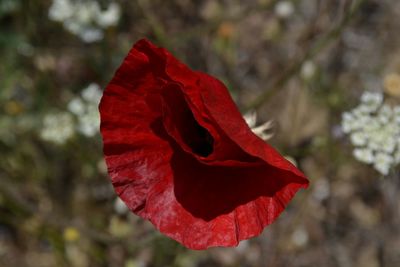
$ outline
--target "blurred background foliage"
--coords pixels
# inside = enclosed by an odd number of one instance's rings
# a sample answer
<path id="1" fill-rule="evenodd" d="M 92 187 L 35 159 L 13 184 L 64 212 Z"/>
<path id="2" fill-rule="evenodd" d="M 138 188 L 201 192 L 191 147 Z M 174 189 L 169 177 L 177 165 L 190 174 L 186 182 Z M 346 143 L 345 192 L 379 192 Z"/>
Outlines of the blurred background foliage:
<path id="1" fill-rule="evenodd" d="M 252 266 L 400 267 L 400 202 L 398 169 L 394 168 L 384 177 L 370 166 L 358 162 L 352 155 L 352 145 L 341 129 L 341 114 L 358 104 L 360 95 L 365 91 L 383 92 L 388 102 L 397 105 L 400 92 L 400 19 L 400 2 L 395 0 L 251 0 L 247 1 L 227 0 L 112 0 L 85 1 L 61 0 L 0 0 L 0 266 L 77 266 L 118 266 L 129 267 L 162 266 Z M 242 111 L 257 110 L 259 122 L 274 120 L 274 137 L 269 141 L 283 153 L 291 157 L 311 180 L 310 189 L 299 193 L 280 218 L 259 237 L 243 242 L 236 248 L 215 248 L 204 251 L 191 251 L 156 232 L 149 223 L 129 213 L 113 192 L 102 157 L 102 147 L 98 127 L 97 105 L 101 92 L 134 42 L 144 37 L 167 49 L 194 69 L 209 73 L 224 81 Z"/>

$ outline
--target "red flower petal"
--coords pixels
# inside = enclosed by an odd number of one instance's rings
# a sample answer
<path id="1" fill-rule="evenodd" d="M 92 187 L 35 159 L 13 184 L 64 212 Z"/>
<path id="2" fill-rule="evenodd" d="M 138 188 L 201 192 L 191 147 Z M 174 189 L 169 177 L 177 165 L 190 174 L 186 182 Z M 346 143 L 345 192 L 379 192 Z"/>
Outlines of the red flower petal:
<path id="1" fill-rule="evenodd" d="M 192 249 L 203 249 L 213 246 L 236 246 L 239 241 L 258 235 L 266 226 L 274 221 L 299 188 L 307 188 L 308 182 L 304 175 L 268 145 L 251 132 L 229 95 L 224 85 L 208 75 L 193 71 L 177 60 L 164 49 L 156 47 L 146 40 L 140 40 L 132 49 L 106 89 L 100 104 L 101 122 L 101 132 L 103 137 L 105 158 L 115 190 L 133 212 L 150 221 L 163 233 Z"/>

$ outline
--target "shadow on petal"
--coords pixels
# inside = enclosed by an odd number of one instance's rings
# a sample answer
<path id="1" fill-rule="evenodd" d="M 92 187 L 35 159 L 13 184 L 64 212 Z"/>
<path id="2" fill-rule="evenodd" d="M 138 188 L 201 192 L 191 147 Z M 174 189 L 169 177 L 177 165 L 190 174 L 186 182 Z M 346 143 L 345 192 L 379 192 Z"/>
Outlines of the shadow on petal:
<path id="1" fill-rule="evenodd" d="M 195 217 L 201 218 L 206 221 L 210 221 L 223 214 L 227 214 L 231 212 L 237 207 L 247 203 L 253 201 L 262 196 L 273 197 L 279 191 L 291 183 L 303 183 L 301 179 L 291 173 L 266 165 L 255 167 L 225 166 L 212 166 L 203 164 L 190 155 L 178 149 L 176 149 L 171 161 L 174 179 L 174 188 L 177 201 L 189 212 Z"/>

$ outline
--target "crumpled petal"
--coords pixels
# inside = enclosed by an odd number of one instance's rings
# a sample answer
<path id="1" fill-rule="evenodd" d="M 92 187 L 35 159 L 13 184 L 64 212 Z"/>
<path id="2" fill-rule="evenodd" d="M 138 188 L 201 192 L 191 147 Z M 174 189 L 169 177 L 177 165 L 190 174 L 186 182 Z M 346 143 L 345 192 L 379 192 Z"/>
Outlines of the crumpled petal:
<path id="1" fill-rule="evenodd" d="M 159 231 L 192 249 L 204 249 L 214 246 L 236 246 L 240 241 L 260 234 L 264 228 L 275 220 L 298 190 L 307 187 L 308 182 L 304 175 L 272 148 L 251 132 L 232 100 L 224 85 L 217 80 L 205 74 L 193 71 L 173 57 L 167 50 L 156 47 L 147 40 L 140 40 L 132 49 L 105 90 L 99 107 L 101 116 L 101 131 L 103 138 L 105 158 L 113 186 L 120 197 L 134 213 L 152 222 Z"/>

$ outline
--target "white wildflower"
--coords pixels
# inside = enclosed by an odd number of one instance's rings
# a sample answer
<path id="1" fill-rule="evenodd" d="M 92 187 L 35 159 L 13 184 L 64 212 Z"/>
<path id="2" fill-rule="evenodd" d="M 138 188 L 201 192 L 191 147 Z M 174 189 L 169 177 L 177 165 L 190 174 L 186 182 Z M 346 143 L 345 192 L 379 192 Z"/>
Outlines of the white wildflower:
<path id="1" fill-rule="evenodd" d="M 97 84 L 93 83 L 86 88 L 81 92 L 81 96 L 75 97 L 69 102 L 67 107 L 70 112 L 76 116 L 77 123 L 76 130 L 83 135 L 88 137 L 92 137 L 97 134 L 99 130 L 100 120 L 98 109 L 98 105 L 100 101 L 102 94 L 100 87 Z"/>
<path id="2" fill-rule="evenodd" d="M 316 70 L 316 66 L 315 65 L 312 61 L 308 60 L 309 61 L 304 62 L 301 67 L 300 74 L 303 79 L 308 80 L 312 78 L 315 74 Z"/>
<path id="3" fill-rule="evenodd" d="M 350 137 L 353 144 L 353 145 L 357 146 L 361 146 L 366 145 L 368 138 L 365 132 L 360 131 L 358 132 L 353 132 Z"/>
<path id="4" fill-rule="evenodd" d="M 354 157 L 360 161 L 368 164 L 373 162 L 374 161 L 374 157 L 372 152 L 373 151 L 367 148 L 355 148 L 353 152 Z"/>
<path id="5" fill-rule="evenodd" d="M 354 124 L 355 121 L 355 117 L 349 112 L 344 112 L 342 115 L 342 129 L 344 133 L 348 133 L 355 129 Z"/>
<path id="6" fill-rule="evenodd" d="M 114 202 L 114 209 L 117 214 L 121 215 L 126 214 L 129 210 L 129 209 L 123 201 L 118 197 L 117 196 Z"/>
<path id="7" fill-rule="evenodd" d="M 361 97 L 361 104 L 349 112 L 342 113 L 342 131 L 350 135 L 350 141 L 355 147 L 353 154 L 356 159 L 364 163 L 372 164 L 377 171 L 384 175 L 388 174 L 391 168 L 400 162 L 400 106 L 393 107 L 383 103 L 383 93 L 375 93 L 365 92 Z"/>
<path id="8" fill-rule="evenodd" d="M 384 152 L 392 154 L 394 151 L 396 147 L 396 143 L 395 139 L 391 136 L 389 136 L 382 142 L 382 146 L 381 148 Z"/>
<path id="9" fill-rule="evenodd" d="M 297 167 L 298 165 L 295 158 L 292 157 L 288 155 L 285 155 L 284 158 L 290 162 L 292 164 Z"/>
<path id="10" fill-rule="evenodd" d="M 48 15 L 51 20 L 62 22 L 65 29 L 78 36 L 85 42 L 89 43 L 101 40 L 104 36 L 104 29 L 105 29 L 111 26 L 115 26 L 118 22 L 120 17 L 120 8 L 118 4 L 112 1 L 104 11 L 103 11 L 97 1 L 91 0 L 84 1 L 70 0 L 54 0 L 48 12 Z"/>
<path id="11" fill-rule="evenodd" d="M 89 105 L 87 109 L 86 113 L 81 116 L 78 117 L 78 124 L 77 128 L 80 133 L 88 137 L 91 137 L 97 134 L 99 130 L 100 120 L 97 108 L 97 106 Z"/>
<path id="12" fill-rule="evenodd" d="M 268 121 L 259 126 L 251 128 L 252 131 L 258 136 L 265 141 L 269 139 L 273 136 L 273 133 L 269 133 L 269 131 L 271 131 L 273 127 L 273 121 Z"/>
<path id="13" fill-rule="evenodd" d="M 382 103 L 383 99 L 383 95 L 381 93 L 369 92 L 364 92 L 361 97 L 362 106 L 365 108 L 367 108 L 368 112 L 375 112 L 379 107 Z"/>
<path id="14" fill-rule="evenodd" d="M 87 88 L 83 90 L 81 94 L 83 99 L 91 103 L 93 103 L 97 105 L 100 101 L 102 94 L 99 84 L 91 83 Z"/>
<path id="15" fill-rule="evenodd" d="M 243 117 L 245 120 L 247 124 L 250 128 L 254 127 L 256 124 L 257 115 L 255 111 L 251 111 L 253 112 L 250 112 L 244 115 Z"/>
<path id="16" fill-rule="evenodd" d="M 102 93 L 100 87 L 96 84 L 92 83 L 82 91 L 81 96 L 74 97 L 67 105 L 68 112 L 61 112 L 54 114 L 47 114 L 43 120 L 43 126 L 40 132 L 40 136 L 43 140 L 53 142 L 59 144 L 63 144 L 77 132 L 83 134 L 84 136 L 91 137 L 95 135 L 99 132 L 100 120 L 98 109 L 98 107 Z"/>
<path id="17" fill-rule="evenodd" d="M 393 165 L 394 160 L 392 156 L 384 153 L 378 153 L 375 157 L 374 168 L 381 173 L 381 174 L 386 175 L 389 173 L 392 163 Z"/>
<path id="18" fill-rule="evenodd" d="M 73 118 L 70 113 L 62 112 L 63 113 L 50 114 L 46 114 L 43 120 L 43 126 L 40 132 L 40 136 L 43 140 L 51 142 L 58 144 L 63 144 L 74 135 L 74 129 Z"/>
<path id="19" fill-rule="evenodd" d="M 352 125 L 353 123 L 353 129 L 351 130 L 363 130 L 365 126 L 369 124 L 371 119 L 369 114 L 370 113 L 365 111 L 365 108 L 362 104 L 351 111 L 351 115 L 352 114 L 354 119 L 353 120 Z"/>
<path id="20" fill-rule="evenodd" d="M 282 18 L 287 18 L 291 16 L 294 12 L 294 6 L 292 2 L 291 1 L 287 1 L 281 0 L 275 6 L 275 11 L 276 15 Z"/>
<path id="21" fill-rule="evenodd" d="M 307 231 L 304 227 L 298 227 L 293 233 L 291 239 L 294 244 L 299 247 L 305 246 L 308 242 L 309 238 L 309 235 Z"/>
<path id="22" fill-rule="evenodd" d="M 69 111 L 75 115 L 79 116 L 84 114 L 85 112 L 85 105 L 81 98 L 75 98 L 69 102 L 67 107 Z"/>
<path id="23" fill-rule="evenodd" d="M 375 119 L 371 117 L 367 117 L 369 118 L 363 126 L 363 130 L 370 133 L 377 132 L 379 132 L 381 129 L 381 125 L 378 120 Z"/>
<path id="24" fill-rule="evenodd" d="M 80 8 L 75 8 L 74 17 L 76 21 L 78 21 L 84 25 L 87 25 L 93 22 L 91 21 L 97 16 L 100 11 L 100 7 L 98 3 L 95 1 L 85 1 L 81 2 L 73 3 L 75 6 Z"/>
<path id="25" fill-rule="evenodd" d="M 71 20 L 67 20 L 63 22 L 64 29 L 65 28 L 72 33 L 76 35 L 80 35 L 83 30 L 81 26 L 78 22 Z"/>
<path id="26" fill-rule="evenodd" d="M 87 28 L 83 30 L 78 34 L 83 41 L 87 43 L 91 43 L 94 42 L 99 41 L 104 38 L 104 34 L 102 30 L 94 28 Z"/>
<path id="27" fill-rule="evenodd" d="M 50 8 L 48 15 L 51 20 L 62 22 L 72 17 L 74 12 L 74 7 L 71 3 L 70 0 L 54 0 Z"/>
<path id="28" fill-rule="evenodd" d="M 118 22 L 120 15 L 120 7 L 119 5 L 115 3 L 111 3 L 106 10 L 98 14 L 96 20 L 98 24 L 99 25 L 103 28 L 106 28 L 111 26 L 115 26 Z"/>
<path id="29" fill-rule="evenodd" d="M 262 124 L 263 125 L 256 126 L 257 116 L 256 112 L 254 111 L 253 111 L 248 113 L 243 116 L 246 122 L 252 131 L 252 132 L 265 141 L 271 138 L 274 135 L 271 132 L 273 128 L 273 121 L 268 121 Z"/>
<path id="30" fill-rule="evenodd" d="M 391 119 L 393 114 L 392 109 L 391 107 L 387 105 L 383 105 L 379 111 L 378 116 L 378 118 L 380 122 L 382 125 L 386 125 Z"/>

